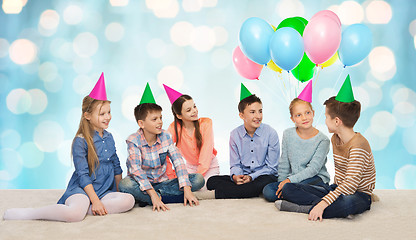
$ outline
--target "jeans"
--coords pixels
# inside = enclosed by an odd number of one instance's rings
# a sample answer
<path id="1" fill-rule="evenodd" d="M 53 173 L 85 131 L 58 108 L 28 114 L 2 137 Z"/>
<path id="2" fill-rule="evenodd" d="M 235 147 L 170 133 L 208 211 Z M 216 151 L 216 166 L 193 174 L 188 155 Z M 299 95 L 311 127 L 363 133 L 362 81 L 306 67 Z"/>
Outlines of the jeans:
<path id="1" fill-rule="evenodd" d="M 183 191 L 179 187 L 179 183 L 177 178 L 173 179 L 169 180 L 158 183 L 152 183 L 152 185 L 157 194 L 161 197 L 164 203 L 184 203 L 184 195 Z M 131 177 L 127 176 L 121 180 L 119 184 L 119 191 L 132 194 L 137 202 L 152 205 L 151 197 L 145 191 L 141 191 L 138 183 Z M 188 174 L 192 186 L 190 191 L 197 191 L 203 187 L 205 183 L 204 177 L 200 174 Z"/>
<path id="2" fill-rule="evenodd" d="M 274 182 L 267 185 L 263 188 L 263 195 L 266 200 L 270 202 L 273 202 L 279 199 L 285 199 L 283 198 L 278 198 L 276 194 L 278 187 L 281 182 Z M 327 184 L 325 184 L 319 176 L 316 176 L 309 178 L 302 181 L 300 183 L 304 184 L 320 186 L 327 186 Z"/>
<path id="3" fill-rule="evenodd" d="M 370 209 L 371 205 L 371 196 L 365 193 L 360 192 L 356 191 L 353 195 L 341 195 L 330 205 L 325 209 L 323 214 L 323 218 L 344 218 L 350 215 L 359 214 Z M 338 186 L 335 184 L 327 187 L 321 186 L 316 186 L 304 184 L 294 183 L 288 183 L 283 187 L 282 194 L 284 199 L 299 205 L 311 205 L 311 208 L 320 202 L 325 195 L 334 190 Z"/>

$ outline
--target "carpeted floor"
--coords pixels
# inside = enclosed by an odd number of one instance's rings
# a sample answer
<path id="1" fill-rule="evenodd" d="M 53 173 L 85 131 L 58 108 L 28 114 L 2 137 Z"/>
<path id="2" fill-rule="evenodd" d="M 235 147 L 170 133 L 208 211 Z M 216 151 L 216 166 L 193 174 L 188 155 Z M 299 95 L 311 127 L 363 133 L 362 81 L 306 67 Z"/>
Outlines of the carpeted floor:
<path id="1" fill-rule="evenodd" d="M 270 203 L 261 198 L 229 200 L 200 200 L 200 206 L 194 207 L 185 207 L 181 204 L 170 204 L 171 211 L 165 212 L 153 212 L 150 206 L 143 208 L 136 207 L 128 213 L 109 215 L 103 217 L 93 216 L 87 216 L 83 221 L 75 223 L 66 223 L 46 221 L 8 221 L 0 220 L 0 239 L 92 239 L 118 239 L 122 240 L 131 239 L 164 239 L 168 240 L 179 239 L 280 239 L 284 240 L 297 239 L 416 239 L 416 190 L 375 190 L 376 194 L 380 197 L 380 201 L 373 203 L 371 210 L 363 214 L 347 219 L 326 219 L 322 222 L 312 222 L 307 220 L 307 214 L 280 212 Z M 13 207 L 38 207 L 55 203 L 64 190 L 0 190 L 0 216 L 3 216 L 5 209 Z"/>

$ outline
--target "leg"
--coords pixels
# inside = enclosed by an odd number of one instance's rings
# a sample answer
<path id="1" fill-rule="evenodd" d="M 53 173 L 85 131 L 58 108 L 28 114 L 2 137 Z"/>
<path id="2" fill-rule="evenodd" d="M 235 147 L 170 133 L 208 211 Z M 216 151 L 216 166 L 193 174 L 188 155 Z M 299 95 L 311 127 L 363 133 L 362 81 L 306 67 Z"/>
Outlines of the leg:
<path id="1" fill-rule="evenodd" d="M 66 199 L 65 205 L 61 204 L 57 204 L 43 207 L 39 208 L 24 208 L 10 209 L 5 212 L 4 217 L 5 220 L 48 220 L 68 222 L 76 222 L 80 221 L 84 219 L 88 209 L 90 205 L 90 200 L 86 195 L 82 194 L 75 194 Z"/>
<path id="2" fill-rule="evenodd" d="M 108 214 L 112 214 L 125 212 L 128 211 L 134 207 L 135 201 L 134 197 L 131 194 L 118 192 L 111 192 L 107 194 L 101 199 L 101 200 L 108 212 Z"/>
<path id="3" fill-rule="evenodd" d="M 278 200 L 276 193 L 278 189 L 278 184 L 279 186 L 280 182 L 274 182 L 267 184 L 263 189 L 263 196 L 266 200 L 270 202 L 274 202 L 274 201 Z"/>
<path id="4" fill-rule="evenodd" d="M 340 195 L 336 201 L 335 201 L 329 206 L 325 210 L 323 216 L 325 218 L 345 218 L 350 215 L 359 214 L 365 211 L 370 209 L 371 203 L 371 196 L 367 194 L 359 192 L 357 192 L 351 195 Z"/>
<path id="5" fill-rule="evenodd" d="M 295 203 L 301 205 L 313 205 L 319 202 L 323 196 L 324 197 L 329 191 L 325 188 L 320 186 L 316 186 L 298 183 L 289 183 L 285 184 L 282 190 L 282 198 L 293 203 Z"/>
<path id="6" fill-rule="evenodd" d="M 139 205 L 144 206 L 145 206 L 145 203 L 150 204 L 152 204 L 152 202 L 149 195 L 148 195 L 144 192 L 140 190 L 139 184 L 132 178 L 129 175 L 121 180 L 119 184 L 119 188 L 120 192 L 128 193 L 132 195 L 137 202 L 139 202 Z"/>

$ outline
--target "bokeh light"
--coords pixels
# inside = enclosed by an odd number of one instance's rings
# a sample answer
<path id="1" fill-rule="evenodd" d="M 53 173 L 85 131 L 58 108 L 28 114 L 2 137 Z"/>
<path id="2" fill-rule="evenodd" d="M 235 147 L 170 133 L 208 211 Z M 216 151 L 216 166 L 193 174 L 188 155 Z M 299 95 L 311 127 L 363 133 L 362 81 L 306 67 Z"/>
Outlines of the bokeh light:
<path id="1" fill-rule="evenodd" d="M 283 1 L 279 1 L 276 7 L 275 11 L 277 12 L 281 19 L 284 19 L 289 17 L 300 16 L 304 16 L 304 6 L 302 2 L 298 0 L 281 0 Z"/>
<path id="2" fill-rule="evenodd" d="M 7 181 L 13 180 L 15 178 L 19 175 L 22 169 L 22 158 L 18 152 L 12 149 L 4 148 L 0 150 L 0 157 L 3 161 L 0 161 L 0 180 Z"/>
<path id="3" fill-rule="evenodd" d="M 24 3 L 23 1 L 15 0 L 3 0 L 2 7 L 3 11 L 7 14 L 18 14 L 21 12 L 24 5 Z"/>
<path id="4" fill-rule="evenodd" d="M 164 41 L 160 39 L 154 39 L 150 40 L 146 47 L 147 52 L 150 57 L 155 58 L 160 58 L 164 56 L 166 52 L 166 45 Z"/>
<path id="5" fill-rule="evenodd" d="M 18 151 L 19 153 L 22 158 L 22 163 L 24 167 L 29 168 L 35 168 L 42 164 L 42 163 L 44 159 L 44 152 L 39 150 L 37 146 L 32 142 L 27 142 L 23 144 L 22 144 Z"/>
<path id="6" fill-rule="evenodd" d="M 48 9 L 49 10 L 46 10 L 41 14 L 39 22 L 39 26 L 45 29 L 50 30 L 55 29 L 58 27 L 60 18 L 59 14 L 56 11 Z"/>
<path id="7" fill-rule="evenodd" d="M 129 2 L 129 0 L 110 0 L 110 4 L 115 7 L 118 7 L 127 6 Z"/>
<path id="8" fill-rule="evenodd" d="M 176 45 L 181 46 L 186 46 L 190 44 L 191 40 L 191 35 L 193 31 L 194 27 L 191 23 L 184 21 L 183 21 L 175 23 L 171 28 L 170 31 L 170 35 L 171 39 Z"/>
<path id="9" fill-rule="evenodd" d="M 153 11 L 154 15 L 159 18 L 172 18 L 176 17 L 179 12 L 179 4 L 177 0 L 146 0 L 146 5 L 149 9 Z"/>
<path id="10" fill-rule="evenodd" d="M 45 82 L 52 82 L 56 78 L 58 74 L 58 70 L 56 64 L 52 62 L 43 62 L 39 67 L 38 74 L 40 79 Z"/>
<path id="11" fill-rule="evenodd" d="M 379 136 L 380 137 L 389 137 L 395 132 L 396 128 L 396 121 L 393 115 L 390 113 L 386 111 L 379 111 L 381 112 L 376 112 L 371 119 L 371 123 L 370 127 L 373 133 Z"/>
<path id="12" fill-rule="evenodd" d="M 7 97 L 6 100 L 7 107 L 12 113 L 17 114 L 21 114 L 26 112 L 30 109 L 32 101 L 32 99 L 30 95 L 26 90 L 19 88 L 20 89 L 15 89 L 10 92 Z"/>
<path id="13" fill-rule="evenodd" d="M 402 141 L 403 146 L 404 146 L 408 153 L 413 154 L 411 155 L 416 155 L 416 150 L 415 146 L 416 138 L 416 126 L 414 125 L 411 127 L 405 129 L 407 130 L 403 132 Z"/>
<path id="14" fill-rule="evenodd" d="M 211 61 L 213 66 L 219 69 L 223 69 L 228 67 L 231 63 L 229 60 L 232 56 L 231 52 L 228 51 L 224 49 L 218 49 L 214 51 L 211 56 Z"/>
<path id="15" fill-rule="evenodd" d="M 75 72 L 79 74 L 86 74 L 90 72 L 92 68 L 93 64 L 93 63 L 91 59 L 92 58 L 76 57 L 73 62 L 73 67 Z"/>
<path id="16" fill-rule="evenodd" d="M 228 33 L 226 29 L 222 27 L 214 27 L 213 30 L 215 34 L 215 40 L 216 38 L 215 46 L 221 46 L 227 43 L 228 39 Z"/>
<path id="17" fill-rule="evenodd" d="M 416 165 L 411 165 L 409 164 L 402 167 L 396 172 L 394 186 L 395 184 L 396 189 L 416 189 L 416 177 L 415 179 L 416 173 Z"/>
<path id="18" fill-rule="evenodd" d="M 37 48 L 35 44 L 31 41 L 27 39 L 16 39 L 11 45 L 9 49 L 9 55 L 12 61 L 16 63 L 17 64 L 26 64 L 30 63 L 35 60 L 35 59 L 37 55 Z"/>
<path id="19" fill-rule="evenodd" d="M 416 35 L 416 19 L 412 21 L 409 25 L 409 32 L 412 37 L 415 37 Z"/>
<path id="20" fill-rule="evenodd" d="M 19 133 L 16 130 L 12 129 L 7 129 L 2 132 L 0 136 L 0 144 L 2 148 L 17 149 L 20 145 L 21 141 L 21 137 Z"/>
<path id="21" fill-rule="evenodd" d="M 369 57 L 369 62 L 372 74 L 379 80 L 384 81 L 390 80 L 396 73 L 396 63 L 394 53 L 388 48 L 384 46 L 374 47 L 373 49 L 370 53 L 368 59 Z"/>
<path id="22" fill-rule="evenodd" d="M 206 26 L 200 26 L 195 28 L 191 35 L 190 40 L 191 46 L 196 50 L 202 52 L 206 52 L 211 50 L 214 46 L 216 42 L 215 35 L 214 31 L 210 28 Z"/>
<path id="23" fill-rule="evenodd" d="M 0 38 L 0 58 L 7 56 L 9 47 L 9 43 L 6 39 Z"/>
<path id="24" fill-rule="evenodd" d="M 88 32 L 84 32 L 77 35 L 74 40 L 73 45 L 73 49 L 76 54 L 82 57 L 90 57 L 94 55 L 97 52 L 99 45 L 97 37 L 93 34 Z"/>
<path id="25" fill-rule="evenodd" d="M 59 146 L 57 150 L 57 153 L 59 162 L 65 166 L 70 167 L 73 165 L 71 151 L 72 144 L 72 140 L 64 140 Z"/>
<path id="26" fill-rule="evenodd" d="M 185 12 L 197 12 L 201 10 L 203 6 L 202 7 L 203 2 L 200 0 L 183 0 L 182 2 L 182 6 Z"/>
<path id="27" fill-rule="evenodd" d="M 400 102 L 394 106 L 393 113 L 397 123 L 400 127 L 410 127 L 414 125 L 415 124 L 416 112 L 415 106 L 412 103 L 408 102 Z"/>
<path id="28" fill-rule="evenodd" d="M 181 70 L 178 67 L 174 66 L 167 66 L 163 68 L 162 68 L 158 74 L 157 77 L 158 82 L 161 87 L 163 83 L 175 89 L 178 90 L 182 87 L 184 79 L 183 78 L 183 74 Z"/>
<path id="29" fill-rule="evenodd" d="M 88 95 L 91 90 L 94 86 L 95 82 L 91 80 L 91 79 L 89 76 L 85 75 L 78 75 L 73 81 L 72 87 L 73 85 L 73 90 L 80 95 L 83 96 Z"/>
<path id="30" fill-rule="evenodd" d="M 75 25 L 81 23 L 83 19 L 83 11 L 81 7 L 77 5 L 68 5 L 70 6 L 66 7 L 63 13 L 63 19 L 65 22 L 66 23 L 70 25 Z"/>
<path id="31" fill-rule="evenodd" d="M 391 7 L 388 2 L 382 1 L 377 0 L 375 1 L 371 1 L 366 8 L 366 16 L 369 22 L 373 24 L 386 24 L 391 20 L 392 16 L 392 11 Z"/>
<path id="32" fill-rule="evenodd" d="M 112 42 L 117 42 L 124 38 L 124 26 L 117 22 L 113 22 L 109 24 L 108 24 L 105 30 L 105 35 L 107 39 L 108 40 Z"/>
<path id="33" fill-rule="evenodd" d="M 337 9 L 335 13 L 337 14 L 340 19 L 342 24 L 345 25 L 349 25 L 362 22 L 364 17 L 364 11 L 361 5 L 358 3 L 354 1 L 344 1 Z"/>
<path id="34" fill-rule="evenodd" d="M 56 122 L 52 121 L 43 121 L 38 124 L 35 128 L 33 135 L 33 140 L 36 145 L 41 151 L 48 152 L 53 152 L 57 150 L 64 139 L 64 131 L 62 127 Z"/>

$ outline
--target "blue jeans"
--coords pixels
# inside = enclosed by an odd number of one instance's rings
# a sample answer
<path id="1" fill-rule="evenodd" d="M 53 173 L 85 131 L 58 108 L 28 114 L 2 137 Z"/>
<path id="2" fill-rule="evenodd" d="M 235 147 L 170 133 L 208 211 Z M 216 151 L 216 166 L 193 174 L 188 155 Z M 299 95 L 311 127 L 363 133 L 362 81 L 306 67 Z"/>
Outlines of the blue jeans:
<path id="1" fill-rule="evenodd" d="M 359 192 L 358 191 L 351 195 L 341 195 L 330 205 L 325 209 L 323 214 L 323 218 L 344 218 L 350 215 L 359 214 L 365 211 L 370 209 L 371 205 L 371 196 L 365 193 Z M 335 184 L 327 187 L 321 186 L 317 186 L 295 183 L 287 183 L 283 188 L 282 192 L 283 198 L 291 202 L 295 203 L 299 205 L 311 205 L 311 208 L 320 202 L 325 195 L 334 190 L 338 186 Z"/>
<path id="2" fill-rule="evenodd" d="M 158 183 L 152 183 L 152 185 L 157 194 L 161 197 L 164 203 L 184 203 L 184 195 L 183 191 L 179 187 L 179 183 L 177 178 L 169 180 Z M 145 191 L 141 191 L 138 183 L 131 177 L 127 176 L 121 180 L 119 184 L 119 191 L 132 194 L 137 202 L 146 204 L 153 205 L 150 197 Z M 205 183 L 204 177 L 200 174 L 188 174 L 192 186 L 190 191 L 197 191 L 203 187 Z"/>
<path id="3" fill-rule="evenodd" d="M 273 202 L 279 199 L 284 199 L 282 198 L 278 198 L 276 194 L 278 187 L 281 182 L 274 182 L 267 185 L 263 188 L 263 196 L 267 201 L 272 202 Z M 328 185 L 326 184 L 325 184 L 319 176 L 316 176 L 309 178 L 302 181 L 299 183 L 305 184 L 321 186 Z"/>

